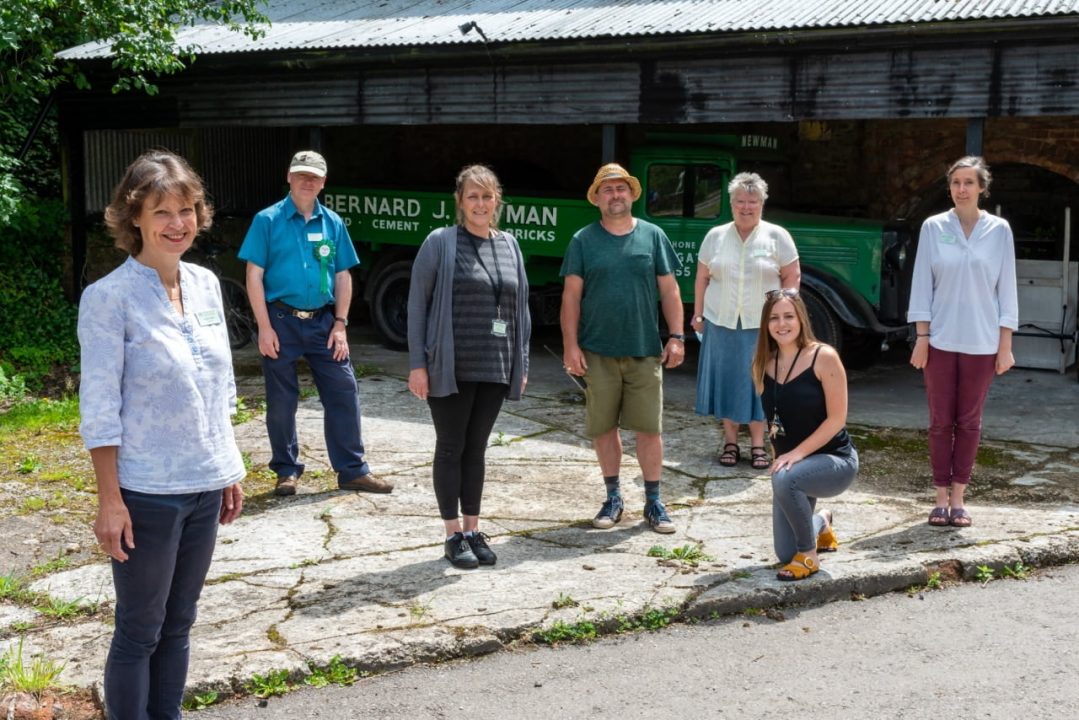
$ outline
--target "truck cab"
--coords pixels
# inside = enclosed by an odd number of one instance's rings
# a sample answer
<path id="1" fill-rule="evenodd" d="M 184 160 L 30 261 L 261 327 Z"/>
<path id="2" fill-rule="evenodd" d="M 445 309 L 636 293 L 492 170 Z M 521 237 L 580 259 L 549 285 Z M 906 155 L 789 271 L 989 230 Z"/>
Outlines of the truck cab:
<path id="1" fill-rule="evenodd" d="M 909 232 L 877 221 L 788 213 L 766 205 L 764 218 L 789 230 L 798 248 L 802 272 L 802 291 L 817 338 L 842 350 L 849 360 L 870 361 L 886 339 L 907 336 L 905 314 L 910 281 Z M 677 274 L 684 302 L 692 308 L 698 249 L 709 229 L 732 220 L 727 185 L 739 169 L 739 158 L 777 152 L 775 139 L 761 135 L 697 135 L 668 133 L 648 136 L 647 142 L 632 151 L 628 168 L 642 182 L 642 195 L 634 206 L 634 215 L 664 228 L 683 265 Z M 388 345 L 402 348 L 407 342 L 407 298 L 412 259 L 430 230 L 453 223 L 455 203 L 451 194 L 398 190 L 335 187 L 326 189 L 325 204 L 343 216 L 360 256 L 364 293 L 375 326 Z M 504 197 L 500 226 L 519 239 L 532 289 L 530 306 L 535 324 L 557 323 L 561 292 L 560 265 L 567 245 L 577 230 L 598 218 L 598 211 L 580 195 L 574 198 L 510 194 Z"/>

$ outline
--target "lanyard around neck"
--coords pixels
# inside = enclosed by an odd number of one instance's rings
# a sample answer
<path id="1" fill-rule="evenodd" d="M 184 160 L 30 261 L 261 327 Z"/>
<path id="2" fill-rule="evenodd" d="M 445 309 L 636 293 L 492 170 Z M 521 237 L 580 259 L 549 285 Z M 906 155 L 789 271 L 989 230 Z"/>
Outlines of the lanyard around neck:
<path id="1" fill-rule="evenodd" d="M 494 276 L 486 266 L 480 254 L 479 246 L 474 235 L 466 230 L 464 230 L 476 254 L 477 260 L 483 270 L 491 282 L 494 294 L 496 309 L 500 315 L 501 307 L 501 300 L 503 284 L 503 280 L 500 266 L 498 261 L 495 241 L 494 237 L 489 238 L 495 272 Z"/>

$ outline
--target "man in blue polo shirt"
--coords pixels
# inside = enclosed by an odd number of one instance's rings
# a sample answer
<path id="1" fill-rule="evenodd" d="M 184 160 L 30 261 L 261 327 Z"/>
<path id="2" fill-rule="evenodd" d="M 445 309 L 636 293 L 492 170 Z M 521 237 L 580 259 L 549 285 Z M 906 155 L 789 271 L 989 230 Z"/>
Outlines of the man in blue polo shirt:
<path id="1" fill-rule="evenodd" d="M 266 422 L 272 455 L 269 467 L 277 474 L 276 495 L 295 495 L 297 482 L 305 467 L 299 460 L 295 417 L 300 394 L 295 361 L 304 356 L 312 373 L 324 411 L 324 431 L 329 458 L 341 489 L 385 493 L 392 492 L 393 484 L 373 476 L 364 457 L 360 425 L 360 402 L 346 335 L 352 290 L 350 269 L 359 262 L 346 227 L 339 216 L 316 199 L 326 183 L 327 165 L 324 157 L 313 151 L 300 151 L 292 158 L 287 176 L 290 192 L 284 199 L 256 214 L 238 255 L 247 263 L 247 290 L 258 326 L 258 347 L 263 359 L 267 409 Z"/>

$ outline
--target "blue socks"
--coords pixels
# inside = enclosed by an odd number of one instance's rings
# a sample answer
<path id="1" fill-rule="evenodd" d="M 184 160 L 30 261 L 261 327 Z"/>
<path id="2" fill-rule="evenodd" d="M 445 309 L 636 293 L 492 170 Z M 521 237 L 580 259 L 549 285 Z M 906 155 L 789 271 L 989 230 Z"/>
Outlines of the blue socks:
<path id="1" fill-rule="evenodd" d="M 620 497 L 620 480 L 618 475 L 612 476 L 603 476 L 608 498 L 616 497 Z"/>
<path id="2" fill-rule="evenodd" d="M 646 502 L 651 503 L 659 500 L 660 496 L 659 486 L 661 481 L 657 480 L 655 481 L 645 481 L 644 484 L 645 488 Z"/>

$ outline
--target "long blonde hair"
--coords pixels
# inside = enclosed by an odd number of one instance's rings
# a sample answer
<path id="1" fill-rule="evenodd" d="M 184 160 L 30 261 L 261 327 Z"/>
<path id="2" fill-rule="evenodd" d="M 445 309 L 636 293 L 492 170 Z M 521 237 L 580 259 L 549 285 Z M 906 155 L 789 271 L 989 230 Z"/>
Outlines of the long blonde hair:
<path id="1" fill-rule="evenodd" d="M 751 367 L 751 374 L 757 393 L 763 392 L 766 367 L 778 350 L 778 345 L 768 330 L 769 319 L 773 308 L 780 300 L 790 300 L 800 324 L 800 328 L 796 343 L 800 349 L 818 342 L 812 330 L 805 304 L 798 290 L 791 288 L 781 288 L 767 293 L 761 316 L 756 347 Z"/>

